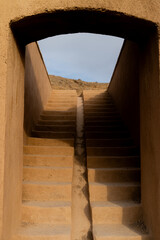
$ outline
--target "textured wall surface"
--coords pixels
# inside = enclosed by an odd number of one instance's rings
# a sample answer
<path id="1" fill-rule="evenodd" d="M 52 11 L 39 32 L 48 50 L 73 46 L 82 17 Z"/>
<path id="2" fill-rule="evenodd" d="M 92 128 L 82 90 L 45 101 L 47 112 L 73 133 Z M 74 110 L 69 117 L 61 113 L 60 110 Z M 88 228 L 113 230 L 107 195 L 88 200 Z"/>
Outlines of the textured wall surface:
<path id="1" fill-rule="evenodd" d="M 25 106 L 24 111 L 25 109 L 24 120 L 24 127 L 27 134 L 29 135 L 32 129 L 33 125 L 37 122 L 38 118 L 44 107 L 47 102 L 52 90 L 48 75 L 42 59 L 37 45 L 36 43 L 32 43 L 26 46 L 25 63 Z"/>
<path id="2" fill-rule="evenodd" d="M 122 118 L 126 125 L 129 129 L 132 136 L 136 145 L 139 145 L 140 141 L 140 128 L 139 99 L 139 51 L 138 46 L 136 43 L 129 41 L 125 41 L 124 45 L 118 60 L 117 65 L 113 74 L 109 87 L 109 92 L 113 98 L 120 113 Z"/>
<path id="3" fill-rule="evenodd" d="M 155 44 L 157 36 L 149 41 L 148 39 L 153 33 L 153 24 L 159 25 L 160 21 L 160 13 L 159 15 L 160 4 L 160 0 L 111 0 L 50 0 L 12 0 L 0 1 L 0 73 L 0 107 L 1 111 L 0 118 L 0 187 L 1 191 L 0 196 L 0 239 L 5 240 L 9 240 L 18 227 L 21 208 L 20 204 L 21 198 L 21 191 L 23 140 L 23 123 L 24 81 L 24 44 L 49 36 L 57 34 L 85 31 L 120 36 L 132 40 L 136 40 L 140 39 L 145 47 L 142 51 L 140 79 L 140 98 L 141 134 L 142 180 L 142 198 L 144 209 L 145 220 L 152 231 L 155 240 L 158 240 L 160 235 L 158 231 L 160 211 L 159 186 L 160 179 L 159 142 L 160 123 L 159 118 L 159 90 L 158 45 Z M 11 21 L 13 30 L 16 35 L 14 39 L 10 26 Z"/>

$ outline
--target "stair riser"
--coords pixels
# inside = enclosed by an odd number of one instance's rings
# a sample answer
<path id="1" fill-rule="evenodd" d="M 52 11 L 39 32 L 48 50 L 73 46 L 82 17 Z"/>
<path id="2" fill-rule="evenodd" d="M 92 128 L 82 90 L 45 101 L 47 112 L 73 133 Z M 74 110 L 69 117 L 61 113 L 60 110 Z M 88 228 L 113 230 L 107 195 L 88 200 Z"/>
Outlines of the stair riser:
<path id="1" fill-rule="evenodd" d="M 109 182 L 107 183 L 112 182 L 139 182 L 140 180 L 140 171 L 136 170 L 125 170 L 117 169 L 109 170 L 103 169 L 105 170 L 95 169 L 89 169 L 88 172 L 88 176 L 89 182 L 100 182 L 98 183 Z"/>
<path id="2" fill-rule="evenodd" d="M 49 100 L 48 103 L 49 104 L 58 104 L 56 105 L 61 104 L 67 104 L 65 103 L 69 104 L 73 105 L 72 104 L 76 105 L 77 103 L 77 98 L 72 99 L 74 100 L 70 99 L 67 99 L 67 100 L 63 98 L 64 99 L 57 98 L 53 98 Z"/>
<path id="3" fill-rule="evenodd" d="M 76 104 L 76 103 L 69 104 L 61 103 L 58 104 L 57 102 L 57 104 L 53 103 L 48 103 L 45 107 L 45 109 L 49 108 L 50 109 L 51 108 L 55 110 L 58 110 L 56 109 L 61 110 L 63 111 L 64 110 L 71 110 L 72 108 L 76 110 L 77 105 Z"/>
<path id="4" fill-rule="evenodd" d="M 76 111 L 71 110 L 73 111 L 66 111 L 68 110 L 64 111 L 58 111 L 54 110 L 48 111 L 50 110 L 46 111 L 43 111 L 42 115 L 47 116 L 69 116 L 67 115 L 71 116 L 75 116 L 76 115 Z"/>
<path id="5" fill-rule="evenodd" d="M 75 120 L 76 118 L 76 116 L 74 115 L 58 115 L 58 114 L 54 116 L 48 115 L 41 115 L 40 118 L 42 120 L 48 120 L 52 121 L 50 120 L 55 121 L 53 120 L 57 121 L 55 120 L 61 120 L 61 121 L 65 120 L 70 121 L 71 120 Z"/>
<path id="6" fill-rule="evenodd" d="M 76 126 L 75 123 L 76 125 L 76 121 L 74 120 L 66 121 L 64 120 L 65 121 L 61 120 L 57 121 L 59 120 L 55 121 L 57 120 L 54 121 L 50 120 L 39 120 L 38 123 L 40 125 L 51 125 L 62 126 L 69 125 Z"/>
<path id="7" fill-rule="evenodd" d="M 100 106 L 105 105 L 103 106 L 108 105 L 113 105 L 113 101 L 109 99 L 100 99 L 91 98 L 87 99 L 84 99 L 84 103 L 85 107 L 87 105 L 102 105 Z"/>
<path id="8" fill-rule="evenodd" d="M 53 131 L 58 132 L 56 131 L 65 132 L 65 131 L 68 132 L 66 131 L 70 132 L 74 132 L 76 131 L 76 127 L 71 125 L 67 126 L 49 126 L 45 125 L 47 126 L 41 125 L 37 125 L 33 128 L 36 130 L 41 131 Z"/>
<path id="9" fill-rule="evenodd" d="M 71 182 L 72 180 L 72 168 L 63 169 L 59 168 L 40 168 L 24 167 L 23 172 L 23 180 L 28 181 L 38 181 L 55 182 Z"/>
<path id="10" fill-rule="evenodd" d="M 27 183 L 29 184 L 23 184 L 23 200 L 26 201 L 71 201 L 71 184 L 59 185 L 60 184 L 55 185 L 51 185 L 31 184 Z"/>
<path id="11" fill-rule="evenodd" d="M 110 116 L 108 117 L 112 116 L 110 117 L 114 116 L 117 116 L 118 118 L 119 115 L 120 114 L 114 111 L 110 111 L 106 112 L 108 111 L 102 112 L 96 112 L 92 111 L 94 112 L 85 112 L 85 118 L 89 117 L 87 116 L 91 117 L 94 116 L 92 117 L 99 116 L 97 117 Z"/>
<path id="12" fill-rule="evenodd" d="M 135 200 L 139 200 L 140 198 L 140 186 L 115 186 L 117 185 L 112 186 L 102 185 L 98 185 L 91 184 L 89 185 L 90 201 L 122 201 Z"/>
<path id="13" fill-rule="evenodd" d="M 45 156 L 33 155 L 35 156 L 31 155 L 24 155 L 24 166 L 40 166 L 57 167 L 72 167 L 73 165 L 73 157 L 68 156 L 70 157 L 65 156 L 63 157 L 56 157 L 48 156 L 50 157 Z"/>
<path id="14" fill-rule="evenodd" d="M 108 113 L 113 112 L 113 113 L 117 112 L 115 108 L 111 107 L 110 108 L 106 107 L 101 108 L 103 107 L 98 107 L 96 108 L 84 108 L 84 110 L 85 114 L 95 112 L 95 113 L 104 112 Z"/>
<path id="15" fill-rule="evenodd" d="M 92 139 L 90 138 L 95 139 L 112 139 L 119 138 L 117 139 L 124 138 L 128 138 L 130 137 L 128 132 L 86 132 L 86 138 L 88 139 Z"/>
<path id="16" fill-rule="evenodd" d="M 96 157 L 88 157 L 87 160 L 87 164 L 88 168 L 118 168 L 123 167 L 125 166 L 126 168 L 129 167 L 133 168 L 131 167 L 139 168 L 140 166 L 140 161 L 138 157 L 132 158 L 125 157 L 117 158 L 109 158 L 111 157 L 101 158 L 103 159 Z"/>
<path id="17" fill-rule="evenodd" d="M 92 216 L 93 224 L 130 224 L 134 223 L 142 218 L 142 215 L 141 208 L 138 204 L 137 206 L 125 207 L 92 207 Z"/>
<path id="18" fill-rule="evenodd" d="M 52 132 L 46 131 L 48 132 L 42 131 L 32 131 L 32 136 L 35 137 L 44 138 L 59 139 L 69 138 L 73 138 L 75 137 L 75 133 L 65 132 L 58 132 L 54 133 L 56 132 Z"/>
<path id="19" fill-rule="evenodd" d="M 84 109 L 87 113 L 87 111 L 95 111 L 93 110 L 98 111 L 102 111 L 115 110 L 113 111 L 117 110 L 114 105 L 110 104 L 86 104 L 84 105 Z"/>
<path id="20" fill-rule="evenodd" d="M 74 152 L 74 148 L 72 147 L 60 147 L 44 146 L 24 146 L 24 154 L 37 154 L 42 155 L 40 154 L 45 155 L 58 155 L 73 156 Z"/>
<path id="21" fill-rule="evenodd" d="M 140 236 L 136 235 L 138 236 L 119 236 L 121 235 L 115 236 L 105 236 L 107 235 L 103 236 L 97 236 L 95 233 L 94 238 L 94 240 L 152 240 L 152 239 L 151 237 L 139 235 Z"/>
<path id="22" fill-rule="evenodd" d="M 96 116 L 92 115 L 94 116 L 86 116 L 88 117 L 84 116 L 85 118 L 84 117 L 85 121 L 85 124 L 89 124 L 87 123 L 92 121 L 93 122 L 97 121 L 97 123 L 103 121 L 107 122 L 106 123 L 110 122 L 121 121 L 120 117 L 118 116 L 99 116 L 101 115 Z"/>
<path id="23" fill-rule="evenodd" d="M 73 147 L 74 145 L 74 139 L 49 139 L 33 138 L 28 138 L 27 140 L 27 144 L 29 145 L 44 146 L 54 146 L 54 147 L 58 146 Z"/>
<path id="24" fill-rule="evenodd" d="M 22 221 L 25 222 L 33 224 L 35 223 L 48 224 L 70 224 L 71 222 L 71 207 L 45 207 L 31 206 L 27 206 L 23 205 L 22 208 Z"/>
<path id="25" fill-rule="evenodd" d="M 12 239 L 15 240 L 70 240 L 70 236 L 69 234 L 67 235 L 64 234 L 63 236 L 63 233 L 58 234 L 56 236 L 56 234 L 52 236 L 53 235 L 47 236 L 49 235 L 39 235 L 38 236 L 36 235 L 31 236 L 33 235 L 19 235 L 16 237 Z"/>
<path id="26" fill-rule="evenodd" d="M 112 139 L 108 140 L 102 139 L 104 140 L 99 139 L 98 141 L 94 139 L 87 139 L 86 142 L 86 146 L 89 147 L 125 147 L 133 145 L 133 143 L 132 139 Z"/>
<path id="27" fill-rule="evenodd" d="M 86 119 L 85 123 L 85 127 L 86 127 L 90 126 L 88 127 L 103 126 L 109 126 L 107 125 L 112 126 L 122 126 L 122 127 L 124 126 L 122 122 L 118 119 L 116 120 L 109 120 L 103 121 L 103 119 L 99 120 L 97 118 L 97 121 L 94 121 L 94 119 L 92 120 Z"/>
<path id="28" fill-rule="evenodd" d="M 112 126 L 108 125 L 110 126 L 107 126 L 107 123 L 106 126 L 99 126 L 101 125 L 97 126 L 85 126 L 85 130 L 88 131 L 92 132 L 97 131 L 101 132 L 108 131 L 124 131 L 127 129 L 125 127 L 120 125 L 118 126 L 114 125 Z"/>
<path id="29" fill-rule="evenodd" d="M 58 97 L 54 97 L 50 98 L 49 102 L 47 103 L 76 103 L 77 101 L 77 97 L 73 96 L 67 97 L 69 96 L 64 97 L 66 96 L 59 98 L 61 97 L 56 96 Z"/>
<path id="30" fill-rule="evenodd" d="M 105 147 L 104 148 L 102 147 L 97 148 L 99 147 L 87 147 L 87 155 L 90 156 L 135 156 L 139 154 L 139 151 L 135 148 L 129 148 L 129 147 L 127 148 L 123 147 L 125 148 L 118 147 L 120 148 L 116 147 L 118 148 L 111 147 L 113 148 Z"/>

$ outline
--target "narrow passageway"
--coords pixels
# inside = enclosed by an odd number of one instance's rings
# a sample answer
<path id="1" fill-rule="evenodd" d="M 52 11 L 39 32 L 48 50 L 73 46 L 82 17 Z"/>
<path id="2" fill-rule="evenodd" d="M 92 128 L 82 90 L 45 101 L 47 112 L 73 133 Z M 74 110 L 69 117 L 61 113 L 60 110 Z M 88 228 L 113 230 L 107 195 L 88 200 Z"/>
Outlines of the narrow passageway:
<path id="1" fill-rule="evenodd" d="M 135 146 L 128 130 L 124 124 L 116 107 L 112 98 L 106 90 L 84 90 L 81 96 L 77 96 L 76 90 L 53 90 L 49 100 L 32 131 L 32 137 L 29 137 L 27 143 L 24 147 L 23 197 L 22 208 L 22 225 L 17 236 L 13 240 L 105 240 L 150 240 L 151 238 L 147 233 L 143 222 L 142 209 L 140 201 L 140 162 L 139 149 Z"/>

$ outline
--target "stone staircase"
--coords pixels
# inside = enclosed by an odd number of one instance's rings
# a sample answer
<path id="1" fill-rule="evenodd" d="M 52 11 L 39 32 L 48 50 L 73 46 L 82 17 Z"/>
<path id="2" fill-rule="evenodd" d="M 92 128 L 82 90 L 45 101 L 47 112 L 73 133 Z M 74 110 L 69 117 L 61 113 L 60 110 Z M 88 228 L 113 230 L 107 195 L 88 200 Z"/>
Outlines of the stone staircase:
<path id="1" fill-rule="evenodd" d="M 77 96 L 76 91 L 59 91 L 54 90 L 44 110 L 40 116 L 39 120 L 32 132 L 32 137 L 28 138 L 28 144 L 24 146 L 24 161 L 23 184 L 22 222 L 22 226 L 16 239 L 19 240 L 49 240 L 53 239 L 58 240 L 70 240 L 71 222 L 71 194 L 72 172 L 74 152 L 74 142 L 76 127 L 76 118 Z"/>
<path id="2" fill-rule="evenodd" d="M 91 206 L 93 229 L 93 238 L 97 240 L 148 240 L 151 238 L 145 232 L 145 227 L 142 220 L 142 210 L 140 200 L 140 167 L 139 150 L 135 147 L 128 131 L 124 125 L 110 95 L 105 91 L 92 91 L 87 90 L 83 91 L 84 103 L 85 129 L 86 143 L 87 159 L 88 173 L 89 189 Z"/>
<path id="3" fill-rule="evenodd" d="M 22 223 L 19 231 L 13 240 L 80 240 L 83 238 L 74 234 L 71 238 L 71 227 L 75 226 L 72 219 L 82 219 L 83 223 L 76 221 L 81 225 L 85 225 L 88 220 L 92 224 L 93 236 L 94 240 L 152 240 L 146 232 L 142 217 L 142 209 L 140 201 L 140 166 L 139 149 L 135 146 L 127 128 L 123 123 L 111 97 L 105 90 L 87 90 L 83 91 L 84 105 L 84 117 L 85 121 L 84 134 L 80 132 L 83 130 L 82 121 L 83 116 L 79 116 L 82 111 L 77 111 L 77 93 L 73 90 L 53 90 L 48 102 L 37 123 L 32 130 L 32 136 L 28 138 L 27 142 L 24 148 L 23 190 L 22 215 Z M 89 188 L 89 199 L 85 199 L 85 211 L 76 211 L 75 207 L 81 207 L 80 197 L 88 186 L 87 181 L 78 192 L 77 196 L 73 194 L 75 188 L 82 178 L 78 163 L 76 168 L 75 141 L 78 131 L 81 136 L 85 135 L 86 146 Z M 90 201 L 92 217 L 92 221 L 87 218 L 87 221 L 76 214 L 82 212 L 82 216 L 85 215 L 87 201 Z M 76 129 L 76 122 L 80 117 L 81 123 L 77 122 L 77 126 L 80 125 L 80 131 Z M 92 240 L 92 233 L 89 238 L 84 237 L 87 240 Z M 84 176 L 84 171 L 85 165 L 84 164 L 82 170 Z M 85 155 L 81 154 L 84 162 Z M 81 153 L 85 152 L 85 149 L 81 149 Z M 73 170 L 73 164 L 77 171 Z M 78 180 L 74 179 L 79 176 Z M 81 144 L 83 148 L 85 144 Z M 80 230 L 82 226 L 78 226 Z M 84 231 L 81 235 L 85 235 Z M 76 120 L 76 113 L 78 117 Z"/>

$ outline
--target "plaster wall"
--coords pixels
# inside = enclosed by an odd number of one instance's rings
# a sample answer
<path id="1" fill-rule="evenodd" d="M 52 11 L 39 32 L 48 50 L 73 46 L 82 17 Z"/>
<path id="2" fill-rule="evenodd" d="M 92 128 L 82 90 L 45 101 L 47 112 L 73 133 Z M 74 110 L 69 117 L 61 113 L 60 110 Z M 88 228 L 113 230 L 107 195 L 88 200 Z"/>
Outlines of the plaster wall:
<path id="1" fill-rule="evenodd" d="M 138 45 L 135 43 L 127 40 L 125 41 L 115 68 L 108 90 L 112 97 L 119 111 L 122 118 L 129 130 L 136 145 L 139 145 L 140 141 L 140 135 L 139 133 L 140 129 L 139 106 L 139 54 Z"/>
<path id="2" fill-rule="evenodd" d="M 156 32 L 150 39 L 141 45 L 140 52 L 140 125 L 140 129 L 141 161 L 141 186 L 142 196 L 143 212 L 145 221 L 147 225 L 152 233 L 154 240 L 158 240 L 160 237 L 160 178 L 160 86 L 159 71 L 158 40 L 158 36 Z"/>
<path id="3" fill-rule="evenodd" d="M 28 135 L 30 135 L 32 127 L 37 122 L 38 118 L 44 107 L 47 102 L 48 98 L 50 95 L 52 90 L 48 75 L 41 55 L 37 44 L 34 42 L 30 44 L 29 43 L 26 47 L 25 58 L 25 108 L 24 123 L 24 127 L 27 134 Z"/>
<path id="4" fill-rule="evenodd" d="M 121 1 L 117 0 L 53 0 L 26 0 L 28 1 L 20 0 L 0 0 L 1 7 L 0 12 L 0 108 L 1 112 L 0 117 L 0 190 L 0 240 L 9 240 L 16 230 L 19 223 L 20 207 L 21 184 L 20 180 L 22 172 L 22 153 L 23 145 L 21 141 L 23 134 L 22 124 L 23 120 L 23 90 L 24 71 L 23 60 L 24 62 L 23 51 L 17 48 L 16 41 L 19 47 L 24 48 L 24 41 L 26 44 L 32 41 L 32 37 L 34 34 L 34 41 L 52 35 L 82 31 L 95 32 L 105 34 L 110 34 L 126 38 L 139 37 L 144 37 L 144 31 L 148 32 L 148 28 L 140 28 L 139 18 L 151 21 L 156 24 L 160 24 L 160 13 L 159 15 L 160 4 L 160 0 L 125 0 Z M 146 106 L 142 113 L 141 122 L 147 118 L 148 119 L 142 128 L 141 136 L 142 148 L 141 152 L 142 164 L 142 198 L 145 220 L 152 231 L 154 236 L 154 240 L 159 240 L 158 226 L 160 225 L 159 214 L 159 184 L 160 180 L 159 159 L 159 140 L 158 132 L 160 132 L 159 119 L 159 82 L 158 77 L 159 71 L 157 63 L 154 68 L 155 61 L 154 56 L 158 60 L 157 45 L 151 47 L 151 42 L 143 52 L 143 57 L 148 56 L 146 62 L 142 60 L 143 71 L 140 78 L 146 71 L 145 67 L 149 66 L 151 59 L 153 64 L 149 67 L 149 75 L 144 77 L 145 86 L 141 85 L 143 92 L 140 102 Z M 27 23 L 27 27 L 22 23 L 20 28 L 16 30 L 19 31 L 15 41 L 10 28 L 10 23 L 17 23 L 25 18 L 31 18 Z M 60 10 L 63 14 L 48 25 L 49 20 L 58 12 Z M 43 24 L 43 18 L 40 22 L 37 17 L 44 14 L 48 20 Z M 152 56 L 151 49 L 149 54 L 144 51 L 153 48 L 156 52 Z M 68 23 L 63 17 L 69 10 Z M 110 21 L 104 19 L 110 14 Z M 152 101 L 145 97 L 154 97 Z M 113 16 L 117 17 L 111 23 Z M 82 17 L 82 10 L 86 11 Z M 71 18 L 71 12 L 75 13 Z M 97 12 L 101 18 L 97 18 Z M 149 78 L 154 75 L 154 79 Z M 137 32 L 138 27 L 141 30 Z M 150 117 L 152 113 L 154 117 Z M 150 55 L 152 57 L 149 61 Z"/>
<path id="5" fill-rule="evenodd" d="M 6 81 L 5 104 L 5 122 L 3 126 L 5 127 L 5 132 L 4 149 L 5 151 L 4 158 L 1 158 L 1 163 L 4 162 L 3 169 L 3 180 L 0 184 L 2 184 L 1 193 L 2 198 L 1 201 L 1 214 L 2 218 L 1 227 L 1 234 L 0 239 L 10 239 L 11 235 L 16 231 L 20 223 L 21 214 L 22 190 L 22 176 L 23 154 L 23 129 L 24 107 L 24 68 L 23 61 L 18 50 L 18 48 L 11 32 L 9 32 L 8 37 L 10 43 L 8 47 L 7 56 L 7 70 Z"/>

